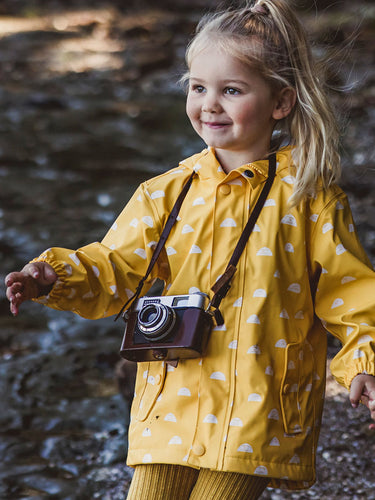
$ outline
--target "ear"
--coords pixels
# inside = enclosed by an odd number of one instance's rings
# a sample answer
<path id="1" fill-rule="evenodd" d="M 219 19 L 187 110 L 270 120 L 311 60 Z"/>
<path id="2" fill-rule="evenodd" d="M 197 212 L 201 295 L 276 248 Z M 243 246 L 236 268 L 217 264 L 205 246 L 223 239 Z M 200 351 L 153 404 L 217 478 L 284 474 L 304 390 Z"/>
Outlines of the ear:
<path id="1" fill-rule="evenodd" d="M 290 114 L 293 109 L 296 102 L 296 92 L 294 88 L 290 87 L 285 87 L 280 91 L 276 97 L 276 101 L 272 116 L 276 120 L 280 120 L 286 117 Z"/>

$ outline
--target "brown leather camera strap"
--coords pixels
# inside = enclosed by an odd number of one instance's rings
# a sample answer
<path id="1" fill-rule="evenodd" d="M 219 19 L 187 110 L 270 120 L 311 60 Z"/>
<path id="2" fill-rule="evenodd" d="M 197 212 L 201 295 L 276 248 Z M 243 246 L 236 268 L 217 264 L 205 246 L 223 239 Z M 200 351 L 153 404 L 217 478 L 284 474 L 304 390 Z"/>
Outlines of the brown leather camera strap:
<path id="1" fill-rule="evenodd" d="M 276 174 L 276 155 L 272 154 L 269 158 L 269 166 L 268 177 L 245 227 L 236 246 L 224 273 L 217 281 L 211 289 L 215 293 L 209 305 L 214 308 L 213 314 L 217 325 L 221 325 L 225 322 L 219 310 L 220 303 L 229 291 L 231 279 L 236 271 L 236 267 L 240 257 L 251 234 L 260 213 L 263 207 L 272 185 Z"/>
<path id="2" fill-rule="evenodd" d="M 218 326 L 224 323 L 223 317 L 219 310 L 220 303 L 229 291 L 231 279 L 236 271 L 236 267 L 239 259 L 243 251 L 265 202 L 274 180 L 276 172 L 276 155 L 272 154 L 269 158 L 269 166 L 268 177 L 245 227 L 236 246 L 224 273 L 215 284 L 212 288 L 214 295 L 209 306 L 214 308 L 213 315 Z M 115 321 L 119 318 L 126 309 L 139 297 L 144 284 L 159 257 L 171 230 L 176 221 L 181 206 L 192 183 L 195 172 L 194 170 L 179 195 L 169 215 L 153 254 L 146 272 L 144 276 L 139 282 L 136 290 L 134 294 L 124 305 L 116 317 Z"/>
<path id="3" fill-rule="evenodd" d="M 157 261 L 170 233 L 171 230 L 177 219 L 178 214 L 182 204 L 189 190 L 196 172 L 194 170 L 188 179 L 180 193 L 170 213 L 163 229 L 159 240 L 155 248 L 151 259 L 145 274 L 139 282 L 134 294 L 124 305 L 116 316 L 115 321 L 121 316 L 128 306 L 139 297 L 145 281 L 148 277 Z"/>

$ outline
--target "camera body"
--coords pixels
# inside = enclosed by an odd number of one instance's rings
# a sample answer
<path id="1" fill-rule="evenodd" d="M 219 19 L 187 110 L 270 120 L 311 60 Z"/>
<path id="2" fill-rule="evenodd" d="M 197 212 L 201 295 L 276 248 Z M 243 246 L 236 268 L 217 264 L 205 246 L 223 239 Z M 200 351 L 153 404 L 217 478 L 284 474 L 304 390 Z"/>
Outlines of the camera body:
<path id="1" fill-rule="evenodd" d="M 126 326 L 120 354 L 123 358 L 133 361 L 151 361 L 187 359 L 201 357 L 204 352 L 212 326 L 212 315 L 206 311 L 208 303 L 208 295 L 200 293 L 184 295 L 151 297 L 146 296 L 136 300 L 130 310 L 125 313 L 124 318 L 126 322 Z"/>

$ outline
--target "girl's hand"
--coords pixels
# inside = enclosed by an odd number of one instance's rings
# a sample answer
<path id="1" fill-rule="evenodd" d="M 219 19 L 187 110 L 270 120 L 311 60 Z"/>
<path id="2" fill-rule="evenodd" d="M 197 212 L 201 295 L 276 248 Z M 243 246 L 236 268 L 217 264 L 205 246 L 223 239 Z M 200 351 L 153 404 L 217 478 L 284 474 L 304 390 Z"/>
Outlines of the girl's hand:
<path id="1" fill-rule="evenodd" d="M 7 275 L 5 279 L 5 284 L 7 288 L 6 295 L 10 303 L 10 310 L 13 315 L 18 315 L 20 304 L 26 300 L 27 300 L 48 294 L 57 279 L 57 275 L 51 266 L 44 262 L 35 262 L 26 265 L 21 272 L 13 272 Z"/>
<path id="2" fill-rule="evenodd" d="M 375 421 L 375 377 L 371 375 L 359 374 L 353 380 L 351 384 L 350 393 L 350 400 L 353 408 L 357 408 L 360 402 L 364 404 L 370 411 L 371 418 Z M 375 424 L 370 424 L 369 428 L 375 431 Z"/>

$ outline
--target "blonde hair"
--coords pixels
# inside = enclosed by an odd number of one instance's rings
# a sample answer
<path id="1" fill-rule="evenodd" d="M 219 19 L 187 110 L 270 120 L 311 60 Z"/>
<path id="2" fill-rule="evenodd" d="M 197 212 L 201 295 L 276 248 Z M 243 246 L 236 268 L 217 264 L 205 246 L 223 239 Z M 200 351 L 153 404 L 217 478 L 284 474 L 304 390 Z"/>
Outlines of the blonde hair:
<path id="1" fill-rule="evenodd" d="M 297 96 L 296 103 L 290 115 L 278 123 L 276 128 L 288 134 L 290 143 L 294 146 L 292 154 L 296 169 L 296 178 L 293 194 L 289 201 L 293 207 L 309 196 L 314 196 L 319 186 L 326 188 L 340 176 L 340 159 L 338 151 L 339 139 L 339 130 L 335 115 L 327 96 L 325 82 L 320 67 L 313 57 L 307 36 L 300 22 L 286 0 L 258 0 L 246 3 L 244 7 L 225 11 L 203 17 L 197 27 L 196 34 L 186 50 L 186 61 L 189 69 L 195 55 L 211 44 L 232 55 L 259 72 L 275 91 L 289 86 L 294 88 Z"/>

